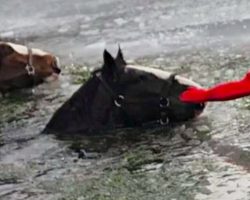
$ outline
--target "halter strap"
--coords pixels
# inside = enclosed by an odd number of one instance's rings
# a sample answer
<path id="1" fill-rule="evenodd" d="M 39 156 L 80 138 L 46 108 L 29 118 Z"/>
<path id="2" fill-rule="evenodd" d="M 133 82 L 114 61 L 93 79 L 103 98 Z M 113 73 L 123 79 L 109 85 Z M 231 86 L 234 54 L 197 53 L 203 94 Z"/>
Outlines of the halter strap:
<path id="1" fill-rule="evenodd" d="M 169 98 L 169 91 L 172 84 L 175 79 L 176 74 L 172 74 L 169 79 L 170 80 L 166 83 L 165 81 L 160 91 L 159 107 L 160 109 L 159 119 L 155 121 L 152 121 L 142 124 L 142 126 L 145 126 L 157 123 L 159 123 L 164 126 L 168 125 L 170 123 L 169 114 L 170 101 Z M 100 81 L 100 82 L 105 89 L 109 94 L 113 100 L 115 106 L 122 112 L 124 117 L 124 121 L 129 123 L 130 124 L 136 124 L 136 120 L 131 118 L 124 107 L 123 108 L 123 104 L 131 104 L 138 103 L 140 102 L 132 101 L 124 97 L 124 96 L 120 94 L 116 94 L 113 90 L 109 85 L 106 80 L 104 80 L 101 74 L 102 73 L 95 73 L 94 76 L 96 76 Z M 168 91 L 167 93 L 164 91 Z"/>
<path id="2" fill-rule="evenodd" d="M 170 93 L 170 89 L 172 85 L 175 80 L 175 78 L 176 74 L 172 74 L 169 78 L 168 82 L 163 84 L 163 86 L 160 93 L 161 94 L 160 101 L 159 106 L 160 104 L 160 119 L 159 121 L 161 125 L 168 125 L 170 121 L 169 115 L 170 111 L 169 109 L 171 105 L 171 103 L 169 99 Z"/>
<path id="3" fill-rule="evenodd" d="M 27 64 L 25 68 L 28 74 L 28 75 L 33 76 L 35 75 L 35 69 L 33 65 L 33 60 L 32 49 L 27 47 L 28 53 L 28 57 Z"/>

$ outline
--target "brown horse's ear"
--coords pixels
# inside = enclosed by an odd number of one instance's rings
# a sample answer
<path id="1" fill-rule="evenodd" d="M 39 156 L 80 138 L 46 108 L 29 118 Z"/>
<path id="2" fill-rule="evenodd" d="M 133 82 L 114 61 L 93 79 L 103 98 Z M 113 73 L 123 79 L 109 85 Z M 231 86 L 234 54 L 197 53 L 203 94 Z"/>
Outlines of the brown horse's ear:
<path id="1" fill-rule="evenodd" d="M 115 59 L 117 64 L 120 65 L 125 66 L 127 64 L 125 60 L 124 59 L 122 51 L 120 47 L 120 44 L 119 46 L 118 52 L 116 58 L 117 59 Z"/>
<path id="2" fill-rule="evenodd" d="M 4 43 L 0 43 L 0 59 L 1 59 L 15 52 L 13 48 L 9 45 Z"/>
<path id="3" fill-rule="evenodd" d="M 117 80 L 121 71 L 122 68 L 116 63 L 116 61 L 109 52 L 105 49 L 103 55 L 104 62 L 102 70 L 103 75 L 104 75 L 110 79 L 113 80 Z"/>

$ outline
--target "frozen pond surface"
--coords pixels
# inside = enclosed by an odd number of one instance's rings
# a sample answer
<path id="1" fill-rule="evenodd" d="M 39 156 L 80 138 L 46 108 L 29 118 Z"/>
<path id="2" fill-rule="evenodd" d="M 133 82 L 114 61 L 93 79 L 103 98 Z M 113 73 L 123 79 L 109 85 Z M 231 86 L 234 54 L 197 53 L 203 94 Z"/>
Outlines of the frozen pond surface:
<path id="1" fill-rule="evenodd" d="M 128 56 L 135 58 L 150 55 L 157 55 L 161 53 L 166 53 L 199 48 L 210 48 L 216 45 L 216 49 L 222 49 L 226 46 L 235 48 L 240 44 L 244 46 L 250 41 L 249 33 L 250 29 L 249 23 L 250 17 L 249 9 L 250 7 L 250 2 L 246 0 L 216 0 L 212 1 L 200 0 L 125 0 L 76 0 L 72 1 L 52 0 L 37 1 L 27 0 L 24 2 L 20 0 L 11 0 L 7 1 L 1 0 L 0 25 L 0 37 L 15 37 L 23 39 L 26 43 L 48 49 L 60 55 L 66 61 L 80 63 L 94 61 L 99 58 L 104 47 L 109 47 L 113 49 L 117 48 L 117 43 L 121 43 Z"/>
<path id="2" fill-rule="evenodd" d="M 82 138 L 62 140 L 39 134 L 57 107 L 69 97 L 79 86 L 72 83 L 80 68 L 72 69 L 79 64 L 90 67 L 99 66 L 103 49 L 106 47 L 115 53 L 119 42 L 124 50 L 125 57 L 147 66 L 153 66 L 176 72 L 192 78 L 207 87 L 219 82 L 240 78 L 249 70 L 250 62 L 250 2 L 246 0 L 122 0 L 46 0 L 40 1 L 24 0 L 0 0 L 0 38 L 9 39 L 48 50 L 60 56 L 62 63 L 65 67 L 64 74 L 59 83 L 52 85 L 43 85 L 37 88 L 34 95 L 24 95 L 12 94 L 6 99 L 0 99 L 0 199 L 7 200 L 23 199 L 27 200 L 48 199 L 74 200 L 91 199 L 180 199 L 215 200 L 219 199 L 242 200 L 250 200 L 250 137 L 249 132 L 250 102 L 248 98 L 231 102 L 210 104 L 200 118 L 170 130 L 122 130 L 113 135 L 94 138 Z M 73 149 L 82 148 L 94 153 L 93 159 L 78 159 L 78 155 Z M 188 135 L 191 139 L 187 141 L 182 138 L 182 134 Z"/>

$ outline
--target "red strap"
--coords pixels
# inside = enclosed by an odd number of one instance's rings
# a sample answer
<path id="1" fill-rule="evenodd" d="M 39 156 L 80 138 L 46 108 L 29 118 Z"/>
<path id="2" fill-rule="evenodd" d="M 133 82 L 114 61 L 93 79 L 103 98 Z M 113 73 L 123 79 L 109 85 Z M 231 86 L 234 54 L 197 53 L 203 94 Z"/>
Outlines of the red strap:
<path id="1" fill-rule="evenodd" d="M 219 84 L 211 88 L 207 89 L 203 89 L 192 87 L 190 87 L 187 91 L 183 92 L 180 96 L 181 101 L 185 102 L 194 103 L 202 103 L 208 101 L 224 101 L 231 100 L 239 98 L 250 95 L 250 72 L 248 72 L 245 77 L 241 80 L 224 83 Z"/>

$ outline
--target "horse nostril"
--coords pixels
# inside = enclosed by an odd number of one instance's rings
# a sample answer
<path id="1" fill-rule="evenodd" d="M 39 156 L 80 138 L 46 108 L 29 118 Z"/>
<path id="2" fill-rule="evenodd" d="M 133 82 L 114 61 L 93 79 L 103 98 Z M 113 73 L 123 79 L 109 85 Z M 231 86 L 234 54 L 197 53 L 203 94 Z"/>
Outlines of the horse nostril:
<path id="1" fill-rule="evenodd" d="M 201 104 L 196 104 L 195 109 L 201 111 L 205 108 L 205 103 L 199 103 Z"/>
<path id="2" fill-rule="evenodd" d="M 58 67 L 53 67 L 54 72 L 58 74 L 62 73 L 61 72 L 61 68 L 60 70 Z"/>
<path id="3" fill-rule="evenodd" d="M 201 110 L 202 109 L 204 109 L 206 105 L 204 104 L 206 103 L 200 103 Z"/>
<path id="4" fill-rule="evenodd" d="M 203 111 L 206 105 L 205 103 L 201 103 L 199 104 L 195 104 L 194 110 L 195 109 L 194 111 L 195 117 L 199 116 Z"/>

